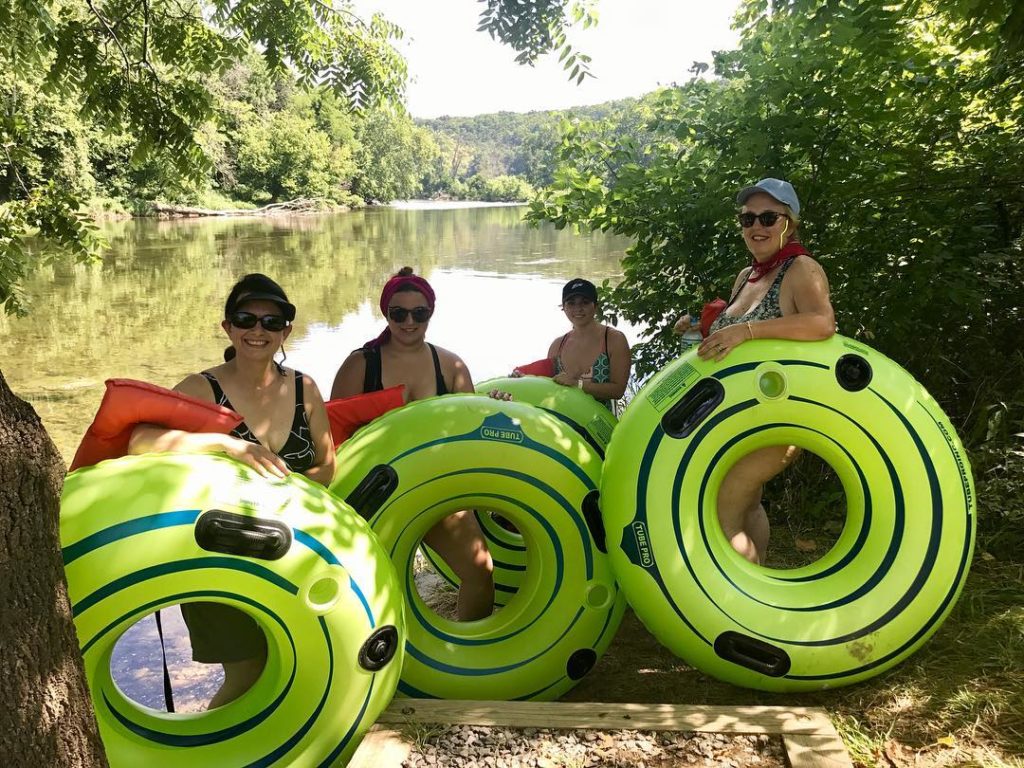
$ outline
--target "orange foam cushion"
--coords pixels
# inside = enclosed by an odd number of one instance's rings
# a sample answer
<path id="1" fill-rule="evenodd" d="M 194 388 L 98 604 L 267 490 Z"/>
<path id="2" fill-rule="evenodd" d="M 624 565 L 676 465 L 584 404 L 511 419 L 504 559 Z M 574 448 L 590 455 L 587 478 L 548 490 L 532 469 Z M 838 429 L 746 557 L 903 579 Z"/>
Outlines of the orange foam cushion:
<path id="1" fill-rule="evenodd" d="M 405 404 L 404 393 L 405 385 L 398 385 L 385 389 L 327 401 L 326 406 L 332 434 L 336 448 L 345 441 L 358 429 L 387 412 Z"/>
<path id="2" fill-rule="evenodd" d="M 69 471 L 126 455 L 132 432 L 138 424 L 147 423 L 167 428 L 195 432 L 209 432 L 227 434 L 242 422 L 243 417 L 230 409 L 145 382 L 127 379 L 110 379 L 105 382 L 106 390 L 100 406 L 75 455 Z"/>

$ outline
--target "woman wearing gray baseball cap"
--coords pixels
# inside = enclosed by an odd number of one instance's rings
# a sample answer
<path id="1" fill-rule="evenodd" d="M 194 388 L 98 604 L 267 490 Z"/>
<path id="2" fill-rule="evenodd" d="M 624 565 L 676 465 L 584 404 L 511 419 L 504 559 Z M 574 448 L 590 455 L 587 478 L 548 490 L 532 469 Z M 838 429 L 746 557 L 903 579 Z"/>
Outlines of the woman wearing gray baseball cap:
<path id="1" fill-rule="evenodd" d="M 728 302 L 722 302 L 717 316 L 707 310 L 702 315 L 704 338 L 697 351 L 701 359 L 723 360 L 733 348 L 758 337 L 810 342 L 828 338 L 835 333 L 835 316 L 829 297 L 828 280 L 823 270 L 799 241 L 800 202 L 791 183 L 775 178 L 767 178 L 740 190 L 735 201 L 741 206 L 738 216 L 742 237 L 753 260 L 737 276 Z M 724 479 L 718 498 L 718 515 L 724 531 L 735 550 L 752 562 L 763 562 L 769 538 L 769 523 L 761 502 L 763 485 L 793 462 L 801 450 L 795 446 L 765 446 L 741 458 Z M 680 333 L 691 327 L 690 316 L 683 316 L 674 329 Z"/>

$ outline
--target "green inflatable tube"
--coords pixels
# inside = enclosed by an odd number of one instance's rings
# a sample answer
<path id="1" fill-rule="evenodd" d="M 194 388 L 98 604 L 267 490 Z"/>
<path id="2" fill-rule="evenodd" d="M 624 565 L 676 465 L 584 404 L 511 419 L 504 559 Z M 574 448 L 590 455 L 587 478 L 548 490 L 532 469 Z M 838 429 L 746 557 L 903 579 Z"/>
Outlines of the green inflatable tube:
<path id="1" fill-rule="evenodd" d="M 975 502 L 970 466 L 951 424 L 928 393 L 899 365 L 864 345 L 838 335 L 821 342 L 752 341 L 739 346 L 721 363 L 702 361 L 691 352 L 653 376 L 627 408 L 610 444 L 602 478 L 602 507 L 614 568 L 627 598 L 643 622 L 662 643 L 697 668 L 733 684 L 773 691 L 802 691 L 847 685 L 877 675 L 909 656 L 935 632 L 954 605 L 968 573 L 975 537 Z M 777 444 L 802 446 L 826 460 L 841 479 L 847 502 L 847 521 L 836 545 L 818 561 L 790 571 L 760 567 L 741 558 L 726 541 L 717 517 L 717 493 L 723 478 L 737 460 L 757 448 Z"/>
<path id="2" fill-rule="evenodd" d="M 614 581 L 604 546 L 597 500 L 601 461 L 591 447 L 568 425 L 532 406 L 474 395 L 449 395 L 408 404 L 375 420 L 338 449 L 338 473 L 330 488 L 368 519 L 402 576 L 409 620 L 409 635 L 399 691 L 411 696 L 472 699 L 554 699 L 575 685 L 593 666 L 612 639 L 623 614 L 624 602 Z M 463 509 L 490 510 L 512 522 L 522 535 L 526 551 L 525 570 L 517 593 L 489 618 L 463 623 L 443 619 L 424 604 L 413 579 L 413 559 L 424 535 L 445 516 Z"/>
<path id="3" fill-rule="evenodd" d="M 579 389 L 560 385 L 546 377 L 532 376 L 494 378 L 475 384 L 477 393 L 486 394 L 495 389 L 511 393 L 514 401 L 527 403 L 547 411 L 569 425 L 583 437 L 599 455 L 603 457 L 618 421 L 611 411 L 592 397 Z"/>
<path id="4" fill-rule="evenodd" d="M 525 376 L 496 378 L 476 384 L 476 391 L 484 395 L 497 388 L 512 393 L 514 401 L 535 406 L 551 414 L 573 428 L 602 458 L 617 420 L 610 411 L 593 398 L 579 390 L 559 385 L 547 377 Z M 478 513 L 477 518 L 488 544 L 494 564 L 495 600 L 496 605 L 504 605 L 518 589 L 525 569 L 526 552 L 522 536 L 503 525 L 491 515 Z M 458 578 L 441 558 L 424 544 L 422 552 L 435 571 L 451 585 L 458 586 Z"/>
<path id="5" fill-rule="evenodd" d="M 396 571 L 365 522 L 323 488 L 298 475 L 271 481 L 229 458 L 207 455 L 156 454 L 116 459 L 70 473 L 65 482 L 61 506 L 61 539 L 72 610 L 102 739 L 112 766 L 187 764 L 193 767 L 235 765 L 325 766 L 345 764 L 362 737 L 394 695 L 401 666 L 406 632 Z M 221 602 L 252 615 L 267 637 L 268 657 L 264 673 L 250 690 L 229 704 L 200 714 L 172 715 L 140 706 L 126 697 L 110 677 L 110 661 L 115 642 L 134 623 L 160 608 L 196 601 Z"/>

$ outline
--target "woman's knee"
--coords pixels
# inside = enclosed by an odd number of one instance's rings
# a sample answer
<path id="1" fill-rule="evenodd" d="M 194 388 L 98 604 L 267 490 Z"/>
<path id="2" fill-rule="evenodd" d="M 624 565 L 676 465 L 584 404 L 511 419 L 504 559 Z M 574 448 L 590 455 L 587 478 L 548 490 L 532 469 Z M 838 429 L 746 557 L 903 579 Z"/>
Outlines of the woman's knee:
<path id="1" fill-rule="evenodd" d="M 493 573 L 493 561 L 491 555 L 484 542 L 481 539 L 481 546 L 475 547 L 472 555 L 468 560 L 463 567 L 464 575 L 460 574 L 460 578 L 471 578 L 479 580 L 491 578 Z"/>
<path id="2" fill-rule="evenodd" d="M 735 483 L 742 486 L 757 487 L 763 485 L 792 464 L 801 453 L 801 449 L 796 446 L 775 445 L 758 449 L 741 458 L 729 471 L 723 483 Z"/>

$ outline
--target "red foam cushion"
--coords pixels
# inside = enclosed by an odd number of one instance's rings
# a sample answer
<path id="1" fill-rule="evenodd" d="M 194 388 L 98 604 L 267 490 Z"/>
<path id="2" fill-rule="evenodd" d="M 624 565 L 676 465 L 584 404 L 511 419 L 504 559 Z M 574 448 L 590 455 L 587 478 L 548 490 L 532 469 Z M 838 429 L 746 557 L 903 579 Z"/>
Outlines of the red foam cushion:
<path id="1" fill-rule="evenodd" d="M 100 406 L 75 455 L 69 471 L 126 455 L 132 432 L 138 424 L 145 423 L 192 432 L 228 433 L 242 422 L 243 417 L 230 409 L 145 382 L 127 379 L 110 379 L 105 382 L 106 390 Z"/>
<path id="2" fill-rule="evenodd" d="M 713 299 L 713 301 L 706 303 L 702 309 L 699 322 L 702 335 L 705 337 L 709 336 L 711 326 L 720 314 L 725 310 L 727 305 L 726 301 L 720 298 Z"/>
<path id="3" fill-rule="evenodd" d="M 514 372 L 523 375 L 528 375 L 552 377 L 555 375 L 555 371 L 554 360 L 547 358 L 541 359 L 524 365 L 518 366 L 514 369 Z"/>
<path id="4" fill-rule="evenodd" d="M 387 412 L 405 404 L 404 393 L 405 385 L 398 385 L 385 389 L 327 401 L 326 406 L 332 434 L 336 448 L 345 441 L 358 429 Z"/>

